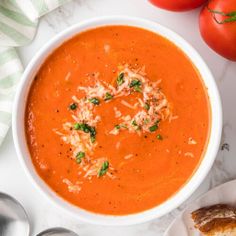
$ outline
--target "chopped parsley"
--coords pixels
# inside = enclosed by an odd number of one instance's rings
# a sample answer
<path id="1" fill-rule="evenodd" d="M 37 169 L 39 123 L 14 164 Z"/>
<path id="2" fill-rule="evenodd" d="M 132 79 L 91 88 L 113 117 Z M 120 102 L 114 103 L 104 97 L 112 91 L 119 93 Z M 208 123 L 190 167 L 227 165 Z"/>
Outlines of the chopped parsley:
<path id="1" fill-rule="evenodd" d="M 85 133 L 89 133 L 90 131 L 90 126 L 88 124 L 84 123 L 75 123 L 74 125 L 74 129 L 77 130 L 81 130 L 85 132 Z"/>
<path id="2" fill-rule="evenodd" d="M 96 131 L 95 127 L 89 126 L 88 124 L 84 123 L 75 123 L 74 125 L 74 129 L 77 130 L 81 130 L 86 133 L 90 133 L 90 139 L 93 144 L 95 141 L 96 135 Z"/>
<path id="3" fill-rule="evenodd" d="M 104 100 L 107 101 L 112 99 L 113 97 L 114 96 L 109 93 L 107 92 L 106 91 L 105 98 Z"/>
<path id="4" fill-rule="evenodd" d="M 81 159 L 85 157 L 85 153 L 81 151 L 77 153 L 76 157 L 76 161 L 79 165 L 80 164 L 82 160 Z"/>
<path id="5" fill-rule="evenodd" d="M 80 124 L 79 123 L 75 123 L 74 125 L 74 129 L 77 130 L 81 129 L 80 128 Z"/>
<path id="6" fill-rule="evenodd" d="M 142 92 L 142 91 L 141 87 L 137 86 L 134 86 L 134 90 L 137 92 L 143 93 Z"/>
<path id="7" fill-rule="evenodd" d="M 141 86 L 141 81 L 134 79 L 136 80 L 132 80 L 130 84 L 130 87 Z"/>
<path id="8" fill-rule="evenodd" d="M 150 132 L 154 132 L 158 129 L 158 125 L 156 124 L 154 125 L 150 127 L 149 126 L 149 130 Z"/>
<path id="9" fill-rule="evenodd" d="M 163 138 L 161 134 L 159 134 L 156 136 L 158 140 L 163 140 Z"/>
<path id="10" fill-rule="evenodd" d="M 141 128 L 134 119 L 131 124 L 135 127 L 136 130 L 140 130 Z"/>
<path id="11" fill-rule="evenodd" d="M 92 143 L 94 143 L 96 139 L 96 129 L 94 127 L 90 127 L 90 131 L 89 129 L 90 135 L 90 139 Z"/>
<path id="12" fill-rule="evenodd" d="M 127 126 L 123 124 L 118 124 L 120 125 L 115 125 L 115 128 L 119 130 L 120 129 L 122 128 L 127 129 Z"/>
<path id="13" fill-rule="evenodd" d="M 122 85 L 124 82 L 124 74 L 122 71 L 118 76 L 116 81 L 118 86 Z"/>
<path id="14" fill-rule="evenodd" d="M 122 127 L 119 125 L 115 125 L 116 130 L 117 129 L 120 129 Z"/>
<path id="15" fill-rule="evenodd" d="M 123 128 L 127 129 L 127 126 L 123 124 L 120 124 L 120 127 Z"/>
<path id="16" fill-rule="evenodd" d="M 144 123 L 145 125 L 149 123 L 150 121 L 150 120 L 146 118 L 145 120 L 144 118 Z"/>
<path id="17" fill-rule="evenodd" d="M 91 143 L 94 143 L 96 140 L 95 136 L 90 136 L 90 139 Z"/>
<path id="18" fill-rule="evenodd" d="M 100 177 L 104 175 L 104 173 L 105 175 L 108 170 L 109 166 L 109 162 L 108 161 L 104 161 L 99 171 L 98 172 L 98 177 Z"/>
<path id="19" fill-rule="evenodd" d="M 150 109 L 150 105 L 147 103 L 146 104 L 145 102 L 144 107 L 147 111 Z"/>
<path id="20" fill-rule="evenodd" d="M 142 85 L 141 81 L 134 79 L 136 80 L 132 80 L 130 84 L 130 88 L 132 88 L 136 91 L 138 92 L 142 92 L 141 85 Z"/>
<path id="21" fill-rule="evenodd" d="M 73 103 L 69 105 L 69 109 L 72 110 L 78 109 L 77 108 L 78 105 L 75 103 Z"/>
<path id="22" fill-rule="evenodd" d="M 93 103 L 95 105 L 99 105 L 100 103 L 99 99 L 95 98 L 91 98 L 90 100 L 89 98 L 89 102 Z"/>

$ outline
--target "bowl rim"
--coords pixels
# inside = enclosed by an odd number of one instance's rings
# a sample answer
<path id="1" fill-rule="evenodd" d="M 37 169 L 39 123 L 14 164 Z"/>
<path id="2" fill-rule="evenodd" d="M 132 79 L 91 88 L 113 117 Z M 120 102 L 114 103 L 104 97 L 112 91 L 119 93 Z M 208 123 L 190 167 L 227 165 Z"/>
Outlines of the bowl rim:
<path id="1" fill-rule="evenodd" d="M 123 16 L 116 15 L 114 16 L 108 16 L 98 17 L 83 21 L 69 27 L 55 36 L 44 45 L 40 49 L 33 57 L 27 66 L 24 72 L 17 90 L 14 101 L 13 110 L 12 128 L 13 138 L 18 158 L 25 172 L 32 183 L 40 192 L 56 206 L 69 213 L 81 221 L 93 224 L 106 225 L 131 225 L 146 222 L 162 216 L 168 213 L 172 210 L 176 208 L 189 198 L 202 182 L 210 170 L 212 166 L 218 151 L 220 143 L 222 130 L 222 107 L 219 92 L 214 79 L 209 69 L 204 61 L 195 49 L 183 38 L 173 31 L 155 22 L 145 19 L 137 17 Z M 201 75 L 204 83 L 207 86 L 211 112 L 211 127 L 208 144 L 203 159 L 193 174 L 185 185 L 166 201 L 159 205 L 147 210 L 137 213 L 119 216 L 107 215 L 90 212 L 80 208 L 70 203 L 63 199 L 52 190 L 47 185 L 36 172 L 33 166 L 27 147 L 24 131 L 24 119 L 25 105 L 27 98 L 29 88 L 33 80 L 33 76 L 44 61 L 47 56 L 65 41 L 82 32 L 90 29 L 110 25 L 127 25 L 146 29 L 162 36 L 168 39 L 184 52 L 196 67 Z"/>

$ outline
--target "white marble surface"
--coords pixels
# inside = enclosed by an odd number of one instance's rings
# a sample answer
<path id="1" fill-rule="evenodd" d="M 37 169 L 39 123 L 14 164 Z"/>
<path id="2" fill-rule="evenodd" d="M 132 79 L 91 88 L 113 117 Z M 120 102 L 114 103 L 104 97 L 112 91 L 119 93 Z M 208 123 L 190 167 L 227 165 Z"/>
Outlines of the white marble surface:
<path id="1" fill-rule="evenodd" d="M 25 66 L 39 49 L 43 45 L 51 38 L 59 32 L 71 25 L 86 19 L 99 16 L 116 14 L 143 17 L 157 22 L 175 31 L 181 35 L 195 47 L 208 64 L 214 75 L 221 94 L 224 114 L 224 128 L 223 132 L 222 143 L 226 142 L 230 145 L 230 150 L 220 150 L 217 156 L 214 166 L 208 176 L 197 191 L 193 195 L 189 201 L 194 199 L 201 194 L 214 186 L 232 179 L 236 178 L 236 111 L 235 107 L 236 99 L 236 63 L 231 62 L 224 59 L 216 54 L 208 48 L 201 38 L 198 29 L 198 19 L 199 9 L 186 13 L 173 13 L 157 9 L 150 5 L 147 0 L 77 0 L 67 4 L 41 19 L 39 26 L 38 32 L 34 40 L 30 45 L 20 48 L 19 53 Z M 111 235 L 116 236 L 157 236 L 162 235 L 165 230 L 178 213 L 187 203 L 160 219 L 140 225 L 125 227 L 115 227 L 93 226 L 81 223 L 54 206 L 38 192 L 27 178 L 20 165 L 16 155 L 12 139 L 12 135 L 10 131 L 0 151 L 0 190 L 8 193 L 17 198 L 24 206 L 29 215 L 32 228 L 32 235 L 46 228 L 56 226 L 64 226 L 73 230 L 82 236 L 107 236 Z M 19 236 L 23 236 L 19 232 Z"/>

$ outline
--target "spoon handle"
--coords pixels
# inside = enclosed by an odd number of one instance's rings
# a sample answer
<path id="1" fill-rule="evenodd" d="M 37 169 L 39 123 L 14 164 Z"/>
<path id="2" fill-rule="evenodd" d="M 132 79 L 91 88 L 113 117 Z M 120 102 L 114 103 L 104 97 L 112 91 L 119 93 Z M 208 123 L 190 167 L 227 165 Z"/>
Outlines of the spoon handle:
<path id="1" fill-rule="evenodd" d="M 44 231 L 36 235 L 37 236 L 79 236 L 79 235 L 71 231 L 61 227 L 57 227 L 55 228 L 51 228 Z"/>

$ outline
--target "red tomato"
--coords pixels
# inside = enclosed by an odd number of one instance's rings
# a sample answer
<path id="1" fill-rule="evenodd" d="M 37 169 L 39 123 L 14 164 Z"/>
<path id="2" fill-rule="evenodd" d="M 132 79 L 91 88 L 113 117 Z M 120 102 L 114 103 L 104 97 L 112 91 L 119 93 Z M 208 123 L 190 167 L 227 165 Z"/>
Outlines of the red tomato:
<path id="1" fill-rule="evenodd" d="M 154 4 L 156 6 L 167 10 L 174 11 L 184 11 L 191 10 L 200 6 L 204 3 L 208 1 L 206 0 L 150 0 L 150 2 Z"/>
<path id="2" fill-rule="evenodd" d="M 219 54 L 226 58 L 230 60 L 236 61 L 236 0 L 212 0 L 202 9 L 199 20 L 200 31 L 203 38 L 208 45 Z"/>

